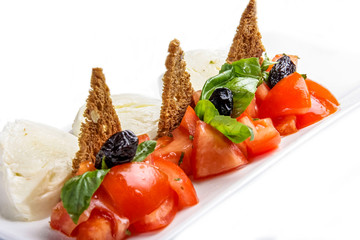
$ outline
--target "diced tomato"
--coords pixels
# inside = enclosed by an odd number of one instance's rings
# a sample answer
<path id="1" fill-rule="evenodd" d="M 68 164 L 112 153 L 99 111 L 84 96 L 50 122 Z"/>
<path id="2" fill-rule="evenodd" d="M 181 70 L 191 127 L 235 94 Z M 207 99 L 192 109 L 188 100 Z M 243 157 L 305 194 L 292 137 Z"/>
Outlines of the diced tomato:
<path id="1" fill-rule="evenodd" d="M 160 137 L 158 140 L 157 138 L 155 150 L 160 149 L 158 148 L 162 148 L 166 146 L 171 142 L 173 141 L 173 137 L 167 136 L 162 136 L 164 137 Z"/>
<path id="2" fill-rule="evenodd" d="M 191 106 L 188 106 L 183 118 L 180 124 L 180 127 L 184 129 L 188 134 L 193 136 L 195 132 L 196 123 L 199 119 L 194 110 Z"/>
<path id="3" fill-rule="evenodd" d="M 258 107 L 256 101 L 256 96 L 254 96 L 254 97 L 249 105 L 246 109 L 245 112 L 251 116 L 253 118 L 258 118 Z"/>
<path id="4" fill-rule="evenodd" d="M 138 138 L 139 142 L 137 143 L 139 144 L 145 141 L 149 141 L 150 140 L 150 136 L 149 138 L 148 134 L 141 134 L 143 135 L 139 135 Z"/>
<path id="5" fill-rule="evenodd" d="M 246 141 L 239 143 L 236 144 L 238 148 L 239 148 L 246 158 L 248 157 L 247 148 L 247 146 L 245 142 Z"/>
<path id="6" fill-rule="evenodd" d="M 112 200 L 115 210 L 120 214 L 130 220 L 130 223 L 137 221 L 145 215 L 149 214 L 161 205 L 164 200 L 168 198 L 172 191 L 167 176 L 157 168 L 152 165 L 144 163 L 126 163 L 128 164 L 123 164 L 113 167 L 105 177 L 100 188 L 104 188 L 104 189 Z"/>
<path id="7" fill-rule="evenodd" d="M 296 65 L 298 64 L 298 61 L 299 57 L 295 55 L 286 55 L 289 56 L 292 62 Z M 271 60 L 274 62 L 275 62 L 280 59 L 280 58 L 284 56 L 283 54 L 278 54 Z M 269 72 L 274 65 L 270 65 L 266 71 L 268 71 Z"/>
<path id="8" fill-rule="evenodd" d="M 317 98 L 317 99 L 326 100 L 329 104 L 328 108 L 332 106 L 339 106 L 339 103 L 332 93 L 327 89 L 321 85 L 307 78 L 305 81 L 309 91 L 311 95 Z"/>
<path id="9" fill-rule="evenodd" d="M 83 222 L 77 227 L 77 231 L 76 235 L 78 240 L 103 240 L 101 239 L 108 240 L 115 239 L 112 233 L 112 219 L 104 214 L 106 213 L 101 213 L 101 211 L 96 211 L 97 209 L 92 212 L 90 217 L 87 221 Z"/>
<path id="10" fill-rule="evenodd" d="M 273 125 L 272 120 L 269 118 L 261 119 L 253 121 L 250 116 L 242 115 L 237 120 L 246 125 L 247 125 L 253 129 L 254 137 L 253 141 L 251 141 L 248 138 L 245 142 L 247 146 L 249 157 L 253 157 L 271 150 L 277 148 L 281 141 L 280 135 Z"/>
<path id="11" fill-rule="evenodd" d="M 168 197 L 157 209 L 130 225 L 129 229 L 131 233 L 139 233 L 151 231 L 159 229 L 167 226 L 172 221 L 176 214 L 178 210 L 177 206 L 178 204 L 178 198 L 175 192 L 173 191 Z"/>
<path id="12" fill-rule="evenodd" d="M 308 87 L 311 97 L 311 107 L 307 113 L 301 115 L 297 115 L 297 128 L 300 129 L 315 123 L 337 111 L 339 104 L 336 98 L 325 88 L 319 84 L 309 79 L 305 79 L 306 83 Z"/>
<path id="13" fill-rule="evenodd" d="M 91 171 L 97 170 L 96 169 L 93 162 L 91 161 L 84 161 L 80 163 L 79 168 L 76 174 L 77 175 L 81 175 L 86 172 Z"/>
<path id="14" fill-rule="evenodd" d="M 258 107 L 260 106 L 266 97 L 270 90 L 270 89 L 267 85 L 266 83 L 262 83 L 257 89 L 255 93 L 256 101 Z"/>
<path id="15" fill-rule="evenodd" d="M 282 136 L 289 135 L 294 133 L 298 131 L 298 130 L 296 126 L 296 116 L 294 115 L 289 115 L 281 117 L 280 117 L 273 119 L 273 122 L 276 129 L 280 134 Z"/>
<path id="16" fill-rule="evenodd" d="M 302 114 L 306 113 L 310 109 L 311 105 L 310 95 L 306 84 L 304 79 L 299 73 L 295 72 L 279 81 L 269 92 L 265 99 L 262 103 L 259 109 L 259 114 L 260 118 L 285 116 L 286 115 L 291 115 Z"/>
<path id="17" fill-rule="evenodd" d="M 67 212 L 63 206 L 62 202 L 59 202 L 53 210 L 51 217 L 50 226 L 54 229 L 64 233 L 65 234 L 70 237 L 77 237 L 77 239 L 103 239 L 101 238 L 95 238 L 98 236 L 106 236 L 109 232 L 108 226 L 110 226 L 110 232 L 112 236 L 112 239 L 121 239 L 125 236 L 125 232 L 129 225 L 128 219 L 118 216 L 110 205 L 105 204 L 102 197 L 93 197 L 87 210 L 82 213 L 78 221 L 78 225 L 74 223 Z M 88 233 L 80 228 L 86 227 L 92 229 L 97 229 L 98 233 L 92 238 L 88 238 Z M 107 221 L 100 220 L 100 218 L 105 218 Z M 107 225 L 109 221 L 110 225 Z"/>
<path id="18" fill-rule="evenodd" d="M 180 166 L 188 176 L 191 174 L 190 158 L 192 150 L 192 140 L 189 134 L 179 128 L 177 128 L 172 132 L 173 136 L 173 140 L 166 145 L 162 147 L 158 147 L 151 155 L 155 162 L 158 159 L 164 159 L 172 162 L 178 165 L 180 160 Z M 164 139 L 166 144 L 169 139 Z"/>
<path id="19" fill-rule="evenodd" d="M 193 143 L 194 143 L 191 159 L 193 175 L 194 179 L 197 179 L 211 176 L 226 172 L 244 165 L 247 163 L 247 159 L 236 145 L 232 142 L 220 132 L 211 126 L 202 121 L 198 121 L 196 127 Z"/>
<path id="20" fill-rule="evenodd" d="M 194 105 L 193 107 L 195 107 L 200 99 L 201 93 L 203 91 L 199 90 L 194 92 L 192 97 L 192 101 Z"/>
<path id="21" fill-rule="evenodd" d="M 161 159 L 157 159 L 154 163 L 160 170 L 167 174 L 170 184 L 174 191 L 178 194 L 179 200 L 179 210 L 185 207 L 192 206 L 198 203 L 198 198 L 195 190 L 193 185 L 191 181 L 184 171 L 176 164 L 172 162 L 165 160 Z"/>

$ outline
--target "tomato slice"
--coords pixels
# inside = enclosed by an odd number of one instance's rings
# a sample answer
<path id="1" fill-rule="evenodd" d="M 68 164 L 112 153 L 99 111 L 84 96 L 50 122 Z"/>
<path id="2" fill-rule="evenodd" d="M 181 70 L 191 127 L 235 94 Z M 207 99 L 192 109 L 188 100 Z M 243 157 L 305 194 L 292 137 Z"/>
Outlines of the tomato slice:
<path id="1" fill-rule="evenodd" d="M 258 118 L 258 107 L 256 101 L 256 97 L 255 95 L 251 102 L 245 110 L 244 112 L 245 112 L 253 118 Z"/>
<path id="2" fill-rule="evenodd" d="M 193 143 L 193 149 L 191 159 L 193 175 L 194 179 L 197 179 L 211 176 L 226 172 L 239 167 L 247 163 L 247 159 L 236 145 L 232 142 L 220 132 L 211 126 L 202 121 L 198 121 L 196 127 Z"/>
<path id="3" fill-rule="evenodd" d="M 183 128 L 188 134 L 193 136 L 195 132 L 196 123 L 199 119 L 194 110 L 192 107 L 188 106 L 183 118 L 180 124 L 180 128 Z"/>
<path id="4" fill-rule="evenodd" d="M 199 90 L 197 91 L 195 91 L 192 96 L 192 101 L 194 105 L 195 107 L 200 99 L 201 93 L 203 91 Z"/>
<path id="5" fill-rule="evenodd" d="M 97 170 L 96 169 L 94 163 L 92 161 L 88 160 L 89 161 L 84 161 L 80 163 L 78 171 L 77 170 L 76 175 L 81 175 L 86 172 L 91 171 Z"/>
<path id="6" fill-rule="evenodd" d="M 266 97 L 270 90 L 270 89 L 267 85 L 266 83 L 262 83 L 257 89 L 255 93 L 256 100 L 257 106 L 260 106 Z"/>
<path id="7" fill-rule="evenodd" d="M 285 116 L 286 115 L 294 115 L 307 113 L 311 106 L 310 95 L 306 84 L 304 78 L 298 73 L 296 72 L 284 78 L 277 83 L 269 92 L 265 99 L 262 103 L 259 109 L 259 114 L 260 118 Z"/>
<path id="8" fill-rule="evenodd" d="M 160 170 L 167 174 L 170 184 L 172 188 L 177 194 L 179 198 L 179 209 L 191 206 L 196 205 L 199 201 L 194 187 L 191 181 L 184 171 L 177 165 L 172 162 L 165 160 L 161 159 L 157 159 L 154 163 Z"/>
<path id="9" fill-rule="evenodd" d="M 65 234 L 70 237 L 76 237 L 79 239 L 106 239 L 100 236 L 111 236 L 111 239 L 122 239 L 125 235 L 126 230 L 129 225 L 128 219 L 119 216 L 114 210 L 111 206 L 106 204 L 107 201 L 104 202 L 102 197 L 93 197 L 87 210 L 82 213 L 77 224 L 73 222 L 63 205 L 60 201 L 54 208 L 51 217 L 50 226 L 54 229 L 59 231 Z M 85 229 L 87 229 L 91 232 L 96 229 L 97 233 L 93 237 L 89 238 L 89 232 Z M 97 191 L 96 195 L 100 194 Z"/>
<path id="10" fill-rule="evenodd" d="M 282 136 L 284 136 L 292 134 L 298 131 L 296 124 L 297 120 L 296 116 L 294 115 L 289 115 L 281 117 L 280 117 L 273 119 L 273 122 L 276 129 L 280 134 Z"/>
<path id="11" fill-rule="evenodd" d="M 138 144 L 142 143 L 142 142 L 150 140 L 150 136 L 149 138 L 148 134 L 141 134 L 143 135 L 139 135 L 138 138 L 139 141 Z"/>
<path id="12" fill-rule="evenodd" d="M 192 139 L 189 134 L 184 131 L 180 128 L 176 128 L 172 133 L 173 137 L 171 142 L 167 143 L 169 139 L 168 138 L 161 140 L 163 143 L 159 143 L 160 138 L 158 141 L 158 145 L 162 145 L 162 147 L 158 147 L 151 155 L 154 161 L 158 159 L 164 159 L 172 162 L 176 164 L 181 164 L 179 165 L 187 175 L 191 174 L 190 158 L 192 150 Z"/>
<path id="13" fill-rule="evenodd" d="M 126 163 L 128 164 L 123 164 L 113 167 L 105 177 L 100 188 L 104 188 L 104 189 L 112 200 L 115 210 L 121 215 L 129 219 L 131 223 L 136 221 L 148 214 L 149 214 L 161 205 L 164 200 L 167 199 L 172 190 L 169 184 L 167 176 L 162 172 L 152 165 L 144 163 Z"/>
<path id="14" fill-rule="evenodd" d="M 281 141 L 280 135 L 273 125 L 272 120 L 269 118 L 261 119 L 253 121 L 250 116 L 246 115 L 241 115 L 237 120 L 246 125 L 247 125 L 253 129 L 254 137 L 253 141 L 251 141 L 248 138 L 245 142 L 247 146 L 248 154 L 251 157 L 253 157 L 271 150 L 277 148 Z"/>
<path id="15" fill-rule="evenodd" d="M 175 192 L 172 192 L 164 202 L 155 210 L 149 214 L 145 216 L 139 220 L 130 225 L 129 229 L 131 233 L 139 233 L 151 231 L 159 229 L 165 227 L 169 224 L 171 223 L 177 212 L 177 207 L 178 201 L 177 196 Z"/>
<path id="16" fill-rule="evenodd" d="M 319 84 L 309 79 L 305 79 L 306 83 L 308 87 L 311 97 L 311 107 L 307 113 L 301 115 L 297 115 L 297 128 L 300 129 L 315 123 L 337 111 L 339 104 L 337 100 L 331 93 L 331 92 Z"/>

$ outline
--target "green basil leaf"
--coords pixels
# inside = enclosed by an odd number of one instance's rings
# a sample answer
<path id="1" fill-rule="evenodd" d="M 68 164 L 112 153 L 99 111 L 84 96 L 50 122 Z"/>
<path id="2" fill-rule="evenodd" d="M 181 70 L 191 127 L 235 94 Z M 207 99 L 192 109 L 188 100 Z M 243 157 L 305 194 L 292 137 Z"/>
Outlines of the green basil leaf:
<path id="1" fill-rule="evenodd" d="M 232 63 L 234 74 L 235 72 L 235 76 L 233 77 L 247 77 L 256 78 L 259 80 L 260 80 L 262 76 L 261 72 L 261 68 L 259 63 L 259 59 L 254 57 L 252 58 L 242 59 L 238 61 Z"/>
<path id="2" fill-rule="evenodd" d="M 232 116 L 234 117 L 238 117 L 248 106 L 251 102 L 255 95 L 256 89 L 257 91 L 257 86 L 259 81 L 257 79 L 248 77 L 237 77 L 235 78 L 234 78 L 230 81 L 226 83 L 224 87 L 225 87 L 231 90 L 233 94 L 233 107 Z"/>
<path id="3" fill-rule="evenodd" d="M 219 72 L 220 73 L 221 73 L 228 70 L 232 70 L 233 66 L 232 68 L 232 64 L 226 63 L 224 63 L 221 68 Z"/>
<path id="4" fill-rule="evenodd" d="M 92 196 L 99 187 L 103 180 L 105 176 L 111 169 L 102 169 L 100 170 L 90 171 L 78 176 L 76 176 L 68 180 L 64 185 L 61 192 L 61 198 L 64 207 L 75 224 L 77 224 L 79 218 L 82 213 L 89 207 Z"/>
<path id="5" fill-rule="evenodd" d="M 253 132 L 251 128 L 239 122 L 235 119 L 228 116 L 218 115 L 220 116 L 215 116 L 210 122 L 209 124 L 225 135 L 228 139 L 235 143 L 239 143 L 244 141 L 245 140 L 250 137 L 253 139 Z"/>
<path id="6" fill-rule="evenodd" d="M 245 125 L 239 122 L 235 119 L 228 116 L 224 116 L 219 114 L 219 113 L 213 104 L 208 100 L 200 100 L 196 106 L 195 111 L 198 117 L 205 122 L 215 128 L 222 133 L 234 143 L 239 143 L 245 140 L 249 137 L 253 138 L 253 134 L 252 129 Z"/>
<path id="7" fill-rule="evenodd" d="M 208 100 L 200 100 L 197 104 L 195 108 L 195 112 L 200 119 L 207 123 L 209 123 L 212 119 L 214 117 L 218 115 L 219 115 L 219 113 L 215 106 Z"/>
<path id="8" fill-rule="evenodd" d="M 149 141 L 145 141 L 138 145 L 135 156 L 134 157 L 132 161 L 133 162 L 141 162 L 146 159 L 147 156 L 151 154 L 154 150 L 156 146 L 156 141 L 150 140 Z"/>
<path id="9" fill-rule="evenodd" d="M 261 69 L 262 71 L 266 71 L 269 67 L 270 65 L 277 64 L 277 62 L 274 62 L 269 59 L 266 53 L 265 52 L 265 56 L 263 61 L 261 65 Z"/>
<path id="10" fill-rule="evenodd" d="M 217 75 L 213 77 L 212 77 L 206 81 L 202 89 L 200 100 L 207 99 L 209 99 L 215 89 L 222 87 L 233 77 L 233 73 L 232 70 L 227 70 L 223 72 L 222 72 Z"/>

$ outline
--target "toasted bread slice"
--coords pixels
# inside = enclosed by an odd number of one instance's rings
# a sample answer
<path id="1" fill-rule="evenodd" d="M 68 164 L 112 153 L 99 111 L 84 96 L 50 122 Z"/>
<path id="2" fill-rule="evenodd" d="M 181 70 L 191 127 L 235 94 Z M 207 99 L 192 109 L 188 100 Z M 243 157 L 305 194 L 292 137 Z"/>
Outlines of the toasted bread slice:
<path id="1" fill-rule="evenodd" d="M 175 39 L 170 42 L 168 50 L 169 53 L 167 57 L 165 65 L 167 70 L 163 77 L 163 82 L 162 105 L 160 114 L 160 118 L 158 126 L 158 132 L 157 137 L 170 136 L 172 131 L 179 126 L 187 107 L 191 104 L 192 100 L 193 89 L 190 80 L 190 74 L 186 72 L 186 64 L 183 58 L 183 50 L 181 49 L 179 40 Z"/>
<path id="2" fill-rule="evenodd" d="M 239 26 L 237 27 L 237 31 L 234 37 L 232 45 L 228 54 L 227 62 L 231 63 L 239 60 L 244 58 L 257 57 L 261 57 L 265 49 L 261 41 L 262 37 L 260 33 L 257 25 L 257 21 L 256 0 L 250 0 L 247 6 L 242 15 Z"/>
<path id="3" fill-rule="evenodd" d="M 78 140 L 79 146 L 79 150 L 73 160 L 73 172 L 77 171 L 81 162 L 86 161 L 91 161 L 95 164 L 96 155 L 105 141 L 112 135 L 117 132 L 121 131 L 121 127 L 120 122 L 112 104 L 109 88 L 105 82 L 105 77 L 101 68 L 95 68 L 92 70 L 91 87 L 88 98 L 87 97 L 86 109 L 84 113 L 85 122 L 81 123 L 81 132 Z"/>

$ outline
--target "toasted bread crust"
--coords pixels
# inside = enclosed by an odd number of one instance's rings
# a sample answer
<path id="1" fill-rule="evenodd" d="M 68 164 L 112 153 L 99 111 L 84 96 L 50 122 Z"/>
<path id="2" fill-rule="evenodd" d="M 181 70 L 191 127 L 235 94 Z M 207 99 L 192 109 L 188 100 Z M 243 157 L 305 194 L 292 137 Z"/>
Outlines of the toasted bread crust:
<path id="1" fill-rule="evenodd" d="M 81 132 L 78 140 L 79 144 L 79 150 L 73 160 L 73 172 L 77 171 L 81 162 L 86 161 L 91 161 L 95 164 L 96 155 L 105 141 L 112 135 L 117 132 L 121 131 L 120 122 L 112 104 L 112 102 L 109 89 L 105 82 L 105 77 L 101 68 L 95 68 L 92 70 L 91 87 L 88 98 L 87 97 L 86 109 L 84 113 L 85 122 L 81 123 Z"/>
<path id="2" fill-rule="evenodd" d="M 244 58 L 257 57 L 261 57 L 265 49 L 261 41 L 262 37 L 260 33 L 257 25 L 257 21 L 256 0 L 250 0 L 247 6 L 242 15 L 239 26 L 237 27 L 237 31 L 234 37 L 232 45 L 228 54 L 227 62 L 231 63 L 239 60 Z"/>
<path id="3" fill-rule="evenodd" d="M 190 80 L 190 74 L 186 72 L 186 64 L 183 58 L 183 52 L 180 46 L 179 40 L 175 39 L 170 42 L 168 50 L 169 53 L 165 63 L 167 70 L 163 77 L 163 82 L 162 105 L 160 114 L 160 118 L 158 126 L 158 133 L 157 137 L 170 136 L 172 131 L 179 126 L 187 107 L 191 104 L 193 91 Z"/>

